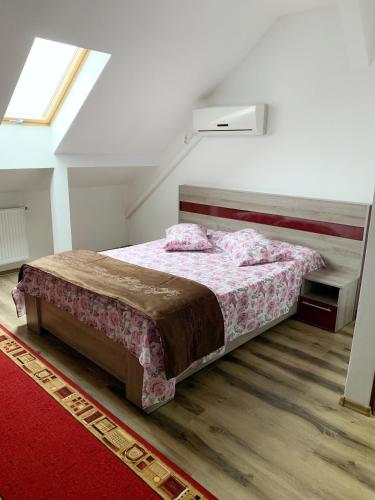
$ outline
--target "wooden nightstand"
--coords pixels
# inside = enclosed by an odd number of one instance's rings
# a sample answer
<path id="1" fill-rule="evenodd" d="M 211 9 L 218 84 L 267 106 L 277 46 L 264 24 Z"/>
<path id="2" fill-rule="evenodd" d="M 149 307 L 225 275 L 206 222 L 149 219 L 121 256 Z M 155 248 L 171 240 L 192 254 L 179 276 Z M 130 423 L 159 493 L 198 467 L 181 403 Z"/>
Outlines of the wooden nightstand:
<path id="1" fill-rule="evenodd" d="M 322 269 L 306 275 L 303 280 L 301 294 L 298 305 L 297 319 L 329 331 L 335 332 L 340 330 L 354 319 L 358 284 L 359 277 L 353 274 L 326 269 Z"/>

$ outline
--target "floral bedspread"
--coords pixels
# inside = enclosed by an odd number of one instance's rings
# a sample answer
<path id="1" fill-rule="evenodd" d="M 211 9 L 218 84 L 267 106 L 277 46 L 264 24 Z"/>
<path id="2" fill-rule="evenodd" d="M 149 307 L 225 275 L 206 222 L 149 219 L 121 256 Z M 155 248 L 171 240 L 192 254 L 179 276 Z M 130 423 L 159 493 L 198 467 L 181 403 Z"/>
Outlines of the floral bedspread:
<path id="1" fill-rule="evenodd" d="M 228 255 L 217 247 L 201 252 L 165 252 L 163 239 L 139 245 L 102 252 L 106 255 L 135 264 L 194 280 L 209 287 L 216 295 L 223 313 L 225 328 L 225 341 L 228 342 L 243 334 L 256 329 L 288 312 L 298 298 L 303 275 L 322 266 L 322 260 L 317 252 L 296 245 L 293 250 L 293 260 L 254 266 L 236 267 Z M 166 379 L 164 368 L 163 350 L 160 337 L 153 321 L 135 310 L 108 297 L 100 296 L 27 266 L 24 271 L 24 280 L 12 291 L 19 316 L 25 313 L 24 307 L 23 292 L 42 298 L 71 314 L 84 323 L 93 327 L 125 347 L 138 358 L 144 369 L 142 404 L 143 408 L 173 399 L 175 390 L 176 379 Z M 196 362 L 198 366 L 225 349 L 224 348 Z"/>

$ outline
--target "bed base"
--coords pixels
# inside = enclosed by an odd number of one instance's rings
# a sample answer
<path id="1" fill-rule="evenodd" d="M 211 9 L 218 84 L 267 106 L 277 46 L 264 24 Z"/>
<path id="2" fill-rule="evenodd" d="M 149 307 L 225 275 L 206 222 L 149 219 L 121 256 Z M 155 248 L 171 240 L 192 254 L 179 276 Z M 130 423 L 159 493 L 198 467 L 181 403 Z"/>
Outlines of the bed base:
<path id="1" fill-rule="evenodd" d="M 138 407 L 142 408 L 143 368 L 136 357 L 131 354 L 128 350 L 95 329 L 84 324 L 68 313 L 45 301 L 25 294 L 27 322 L 28 328 L 38 334 L 42 334 L 44 329 L 86 357 L 125 384 L 125 397 Z"/>
<path id="2" fill-rule="evenodd" d="M 95 329 L 84 324 L 68 313 L 43 300 L 29 295 L 25 295 L 27 321 L 27 325 L 30 330 L 41 335 L 44 329 L 86 357 L 125 384 L 125 398 L 148 414 L 167 403 L 159 403 L 145 409 L 142 408 L 143 368 L 136 357 L 123 347 Z M 190 367 L 177 377 L 176 382 L 180 382 L 256 336 L 269 329 L 296 313 L 297 304 L 294 304 L 288 313 L 256 330 L 240 336 L 226 345 L 224 353 L 218 355 L 198 367 Z"/>

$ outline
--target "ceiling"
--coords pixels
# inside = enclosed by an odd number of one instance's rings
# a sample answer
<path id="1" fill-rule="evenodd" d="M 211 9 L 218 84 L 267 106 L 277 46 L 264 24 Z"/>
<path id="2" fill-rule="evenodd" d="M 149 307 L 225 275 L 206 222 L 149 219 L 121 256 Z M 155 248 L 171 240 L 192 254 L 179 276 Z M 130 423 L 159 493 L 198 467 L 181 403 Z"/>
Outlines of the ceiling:
<path id="1" fill-rule="evenodd" d="M 154 173 L 155 167 L 128 167 L 124 168 L 118 167 L 85 167 L 81 168 L 77 167 L 68 169 L 69 177 L 69 185 L 72 187 L 92 187 L 109 186 L 128 185 L 132 183 L 137 175 L 138 181 L 141 175 L 146 179 L 149 176 Z"/>
<path id="2" fill-rule="evenodd" d="M 38 36 L 110 53 L 112 57 L 59 147 L 57 153 L 82 154 L 123 154 L 129 157 L 145 156 L 157 159 L 173 137 L 185 123 L 193 106 L 215 87 L 246 55 L 279 16 L 335 3 L 335 0 L 119 0 L 1 0 L 0 32 L 7 43 L 0 44 L 0 65 L 2 69 L 0 88 L 0 113 L 4 113 L 34 38 Z"/>
<path id="3" fill-rule="evenodd" d="M 146 180 L 154 171 L 155 167 L 77 167 L 68 170 L 69 178 L 69 184 L 70 188 L 113 186 L 130 186 L 134 181 L 136 177 L 138 181 Z M 0 192 L 17 192 L 43 190 L 48 190 L 53 169 L 0 169 Z"/>
<path id="4" fill-rule="evenodd" d="M 15 169 L 11 170 L 5 169 L 0 169 L 0 180 L 1 192 L 18 192 L 40 190 L 47 190 L 49 187 L 52 171 L 52 169 Z"/>

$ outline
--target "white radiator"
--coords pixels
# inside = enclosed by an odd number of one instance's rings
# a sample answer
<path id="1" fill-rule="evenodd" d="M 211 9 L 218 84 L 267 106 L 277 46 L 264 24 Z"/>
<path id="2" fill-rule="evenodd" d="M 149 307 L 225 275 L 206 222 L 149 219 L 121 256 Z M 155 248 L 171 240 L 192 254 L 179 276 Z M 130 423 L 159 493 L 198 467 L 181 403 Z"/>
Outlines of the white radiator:
<path id="1" fill-rule="evenodd" d="M 14 208 L 0 209 L 0 265 L 10 264 L 27 260 L 29 256 L 28 251 L 28 245 L 26 232 L 25 211 L 25 207 L 21 208 Z"/>

